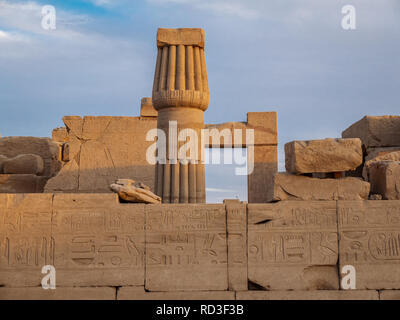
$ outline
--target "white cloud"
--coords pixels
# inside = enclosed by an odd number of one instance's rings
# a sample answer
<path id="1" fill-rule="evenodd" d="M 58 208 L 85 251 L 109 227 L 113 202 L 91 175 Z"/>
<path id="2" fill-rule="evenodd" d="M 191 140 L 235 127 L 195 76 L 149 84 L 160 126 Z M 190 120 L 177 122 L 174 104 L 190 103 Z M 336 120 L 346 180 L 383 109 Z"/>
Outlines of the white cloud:
<path id="1" fill-rule="evenodd" d="M 209 192 L 224 193 L 238 192 L 237 191 L 237 190 L 226 189 L 216 188 L 208 188 L 207 186 L 206 191 Z"/>
<path id="2" fill-rule="evenodd" d="M 146 0 L 150 3 L 158 5 L 176 4 L 187 5 L 197 9 L 208 11 L 214 14 L 218 15 L 222 15 L 233 16 L 244 19 L 255 19 L 259 18 L 259 13 L 255 10 L 242 3 L 235 1 L 230 1 L 200 0 Z"/>

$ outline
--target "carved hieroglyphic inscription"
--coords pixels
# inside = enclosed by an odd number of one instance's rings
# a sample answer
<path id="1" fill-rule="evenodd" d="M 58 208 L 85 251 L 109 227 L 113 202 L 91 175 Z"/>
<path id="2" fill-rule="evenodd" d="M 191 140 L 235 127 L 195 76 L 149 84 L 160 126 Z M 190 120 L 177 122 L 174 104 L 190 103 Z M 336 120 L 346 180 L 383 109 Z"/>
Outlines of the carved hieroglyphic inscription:
<path id="1" fill-rule="evenodd" d="M 340 243 L 340 266 L 349 265 L 353 265 L 356 269 L 356 289 L 366 288 L 371 289 L 400 289 L 400 201 L 338 201 Z"/>
<path id="2" fill-rule="evenodd" d="M 82 194 L 62 194 L 55 195 L 54 204 L 53 229 L 53 236 L 55 243 L 55 266 L 57 270 L 57 283 L 64 285 L 144 285 L 144 205 L 127 205 L 119 204 L 116 195 L 92 194 L 90 196 Z"/>
<path id="3" fill-rule="evenodd" d="M 312 201 L 308 202 L 290 201 L 284 201 L 274 204 L 248 204 L 249 223 L 248 228 L 248 264 L 249 280 L 256 285 L 269 289 L 335 289 L 338 285 L 336 265 L 338 257 L 336 201 Z"/>
<path id="4" fill-rule="evenodd" d="M 238 201 L 226 201 L 227 221 L 228 243 L 228 276 L 229 290 L 236 291 L 248 290 L 247 267 L 247 207 L 246 203 L 241 203 Z"/>
<path id="5" fill-rule="evenodd" d="M 51 218 L 52 198 L 52 194 L 2 194 L 0 197 L 0 285 L 11 286 L 36 286 L 40 284 L 41 278 L 41 267 L 47 264 L 52 264 L 54 256 L 54 242 L 51 236 Z"/>
<path id="6" fill-rule="evenodd" d="M 224 205 L 190 205 L 186 204 L 178 205 L 146 205 L 146 289 L 151 291 L 214 290 L 227 290 L 227 252 L 226 229 L 226 214 Z"/>

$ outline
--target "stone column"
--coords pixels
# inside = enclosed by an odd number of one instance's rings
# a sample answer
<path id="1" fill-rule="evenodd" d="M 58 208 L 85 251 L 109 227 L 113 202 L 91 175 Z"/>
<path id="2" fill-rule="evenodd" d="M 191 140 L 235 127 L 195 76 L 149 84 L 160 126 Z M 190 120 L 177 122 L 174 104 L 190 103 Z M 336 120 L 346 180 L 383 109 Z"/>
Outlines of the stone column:
<path id="1" fill-rule="evenodd" d="M 158 111 L 158 129 L 162 129 L 166 133 L 167 147 L 166 164 L 157 164 L 157 185 L 155 189 L 165 203 L 205 203 L 204 163 L 201 158 L 203 146 L 200 133 L 204 126 L 203 112 L 208 108 L 209 100 L 209 91 L 204 49 L 204 29 L 159 29 L 157 35 L 157 43 L 158 51 L 152 96 L 154 108 Z M 186 155 L 179 154 L 178 150 L 192 138 L 188 137 L 184 141 L 176 140 L 180 135 L 189 136 L 194 133 L 197 137 L 197 151 Z M 176 131 L 171 130 L 170 121 L 176 123 Z M 169 149 L 176 150 L 171 153 Z M 163 169 L 163 174 L 159 173 Z"/>

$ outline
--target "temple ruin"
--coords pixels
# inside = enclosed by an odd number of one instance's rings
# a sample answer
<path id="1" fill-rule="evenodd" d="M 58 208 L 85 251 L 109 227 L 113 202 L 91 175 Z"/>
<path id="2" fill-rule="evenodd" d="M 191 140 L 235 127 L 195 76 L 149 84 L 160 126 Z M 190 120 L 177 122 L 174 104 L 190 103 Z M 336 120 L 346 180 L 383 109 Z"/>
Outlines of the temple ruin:
<path id="1" fill-rule="evenodd" d="M 205 56 L 205 32 L 200 29 L 159 29 L 157 35 L 157 56 L 152 96 L 141 99 L 140 117 L 64 116 L 64 127 L 53 129 L 52 138 L 8 137 L 0 138 L 0 299 L 133 299 L 197 300 L 296 299 L 338 300 L 355 299 L 371 300 L 400 299 L 400 116 L 367 116 L 343 131 L 342 137 L 307 141 L 292 141 L 285 145 L 286 172 L 278 172 L 277 158 L 278 128 L 276 112 L 247 112 L 247 122 L 204 123 L 204 114 L 210 102 Z M 254 165 L 248 175 L 248 202 L 227 199 L 221 204 L 205 203 L 205 167 L 201 155 L 205 148 L 233 147 L 251 148 L 248 161 Z M 121 197 L 112 191 L 131 186 L 136 181 L 142 193 L 162 202 L 158 204 L 132 203 L 136 197 Z M 55 266 L 56 274 L 56 290 L 44 290 L 41 286 L 42 268 L 47 265 Z M 195 152 L 187 155 L 167 151 L 181 148 L 193 132 L 202 139 Z M 232 139 L 203 138 L 202 129 L 229 132 Z M 166 153 L 150 164 L 145 152 L 156 143 L 158 156 L 163 147 Z M 355 287 L 349 288 L 344 280 L 349 265 L 355 269 Z M 160 136 L 149 138 L 148 132 L 165 132 L 165 146 Z M 183 139 L 171 139 L 171 123 L 179 137 L 182 132 Z"/>

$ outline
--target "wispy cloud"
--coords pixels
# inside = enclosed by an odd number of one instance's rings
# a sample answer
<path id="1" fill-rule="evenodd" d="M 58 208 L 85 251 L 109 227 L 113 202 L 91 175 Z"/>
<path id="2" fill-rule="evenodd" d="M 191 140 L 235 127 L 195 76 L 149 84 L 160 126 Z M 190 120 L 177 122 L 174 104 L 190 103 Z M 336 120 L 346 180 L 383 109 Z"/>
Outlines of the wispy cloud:
<path id="1" fill-rule="evenodd" d="M 203 0 L 147 0 L 149 3 L 157 5 L 178 4 L 190 6 L 196 9 L 204 10 L 212 13 L 217 15 L 221 15 L 234 16 L 243 19 L 255 19 L 259 18 L 259 13 L 255 9 L 251 8 L 245 4 L 235 1 L 225 1 Z"/>

